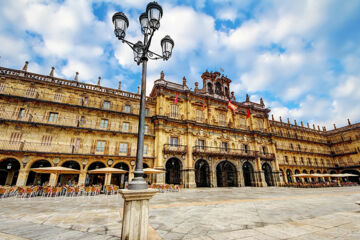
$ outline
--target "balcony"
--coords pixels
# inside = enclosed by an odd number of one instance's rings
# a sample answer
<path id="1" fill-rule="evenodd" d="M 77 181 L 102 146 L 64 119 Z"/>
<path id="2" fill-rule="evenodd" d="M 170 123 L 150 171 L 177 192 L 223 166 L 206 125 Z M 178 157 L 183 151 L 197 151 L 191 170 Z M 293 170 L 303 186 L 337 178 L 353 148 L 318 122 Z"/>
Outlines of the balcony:
<path id="1" fill-rule="evenodd" d="M 275 159 L 275 154 L 271 153 L 266 153 L 260 152 L 259 151 L 258 156 L 263 159 L 271 160 Z"/>
<path id="2" fill-rule="evenodd" d="M 168 144 L 164 144 L 163 152 L 165 153 L 180 154 L 186 154 L 187 150 L 187 146 L 185 145 L 180 145 Z"/>
<path id="3" fill-rule="evenodd" d="M 217 147 L 200 146 L 197 146 L 193 147 L 193 154 L 195 155 L 199 155 L 218 156 L 227 156 L 232 157 L 230 156 L 239 157 L 250 157 L 255 158 L 256 156 L 256 151 L 240 149 L 225 148 Z"/>
<path id="4" fill-rule="evenodd" d="M 138 134 L 137 123 L 135 126 L 131 126 L 127 129 L 123 129 L 121 122 L 110 121 L 105 125 L 101 126 L 100 120 L 94 118 L 98 116 L 96 116 L 92 119 L 87 119 L 83 121 L 79 120 L 79 118 L 69 117 L 63 117 L 61 112 L 58 117 L 53 122 L 49 122 L 47 117 L 43 115 L 35 113 L 27 113 L 20 117 L 13 112 L 9 111 L 0 112 L 0 120 L 10 120 L 20 122 L 24 122 L 36 124 L 43 124 L 64 127 L 70 127 L 80 129 L 107 131 L 122 133 L 134 134 Z M 154 129 L 149 127 L 145 135 L 154 135 Z M 90 118 L 93 116 L 86 115 L 85 118 Z"/>
<path id="5" fill-rule="evenodd" d="M 320 150 L 316 150 L 304 148 L 297 149 L 282 145 L 277 145 L 276 148 L 276 150 L 282 151 L 286 151 L 298 153 L 307 154 L 314 154 L 326 156 L 331 156 L 331 153 L 327 151 Z"/>
<path id="6" fill-rule="evenodd" d="M 0 151 L 22 152 L 35 153 L 53 153 L 57 154 L 80 155 L 89 155 L 112 156 L 121 156 L 135 158 L 136 156 L 136 148 L 131 148 L 129 147 L 126 153 L 120 153 L 118 147 L 112 146 L 106 146 L 102 148 L 97 149 L 95 145 L 92 146 L 80 144 L 79 146 L 69 144 L 57 143 L 27 142 L 29 141 L 12 141 L 0 140 Z M 148 153 L 144 156 L 152 158 L 153 151 L 148 148 Z"/>

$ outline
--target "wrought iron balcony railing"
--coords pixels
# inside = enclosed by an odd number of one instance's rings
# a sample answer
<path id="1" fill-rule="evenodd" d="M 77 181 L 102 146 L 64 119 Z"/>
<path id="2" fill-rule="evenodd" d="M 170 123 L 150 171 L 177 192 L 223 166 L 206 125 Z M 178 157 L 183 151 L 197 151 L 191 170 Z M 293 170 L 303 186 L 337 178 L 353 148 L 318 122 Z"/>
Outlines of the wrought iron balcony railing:
<path id="1" fill-rule="evenodd" d="M 164 148 L 163 149 L 164 153 L 173 153 L 186 154 L 187 150 L 187 146 L 185 145 L 166 144 L 164 144 Z"/>
<path id="2" fill-rule="evenodd" d="M 250 157 L 255 157 L 257 156 L 257 152 L 256 151 L 240 149 L 228 148 L 217 147 L 201 146 L 197 146 L 193 147 L 193 154 L 199 155 L 204 154 L 208 155 L 221 156 L 225 155 L 228 156 Z"/>
<path id="3" fill-rule="evenodd" d="M 269 160 L 275 159 L 275 154 L 273 153 L 268 153 L 258 152 L 258 156 L 260 156 L 260 158 L 265 159 L 271 159 Z"/>

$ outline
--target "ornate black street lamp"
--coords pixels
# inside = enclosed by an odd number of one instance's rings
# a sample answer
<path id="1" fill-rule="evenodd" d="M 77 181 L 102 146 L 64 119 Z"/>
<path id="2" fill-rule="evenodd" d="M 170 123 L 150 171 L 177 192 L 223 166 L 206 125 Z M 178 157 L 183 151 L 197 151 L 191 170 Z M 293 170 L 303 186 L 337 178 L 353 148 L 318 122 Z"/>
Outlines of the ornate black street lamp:
<path id="1" fill-rule="evenodd" d="M 151 51 L 149 49 L 154 32 L 160 28 L 160 20 L 163 14 L 162 8 L 157 2 L 150 2 L 146 8 L 146 12 L 140 15 L 139 20 L 141 26 L 141 30 L 144 36 L 144 42 L 139 41 L 135 44 L 125 40 L 126 31 L 129 26 L 128 18 L 121 12 L 114 13 L 112 20 L 115 28 L 114 32 L 116 37 L 124 43 L 128 44 L 132 49 L 134 53 L 134 60 L 139 66 L 142 62 L 142 73 L 141 88 L 140 107 L 138 137 L 136 161 L 136 166 L 133 179 L 129 184 L 128 188 L 134 190 L 147 189 L 147 184 L 144 178 L 143 165 L 144 134 L 145 119 L 146 79 L 147 63 L 148 59 L 156 60 L 159 59 L 168 60 L 171 56 L 174 45 L 174 41 L 169 36 L 165 36 L 161 41 L 162 52 L 162 56 Z"/>

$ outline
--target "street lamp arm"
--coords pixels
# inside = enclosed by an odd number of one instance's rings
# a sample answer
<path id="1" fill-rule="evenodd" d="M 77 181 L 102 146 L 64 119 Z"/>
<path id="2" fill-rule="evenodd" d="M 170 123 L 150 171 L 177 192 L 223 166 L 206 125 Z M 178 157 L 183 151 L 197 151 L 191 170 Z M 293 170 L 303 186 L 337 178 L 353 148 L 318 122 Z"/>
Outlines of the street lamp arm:
<path id="1" fill-rule="evenodd" d="M 163 56 L 160 55 L 149 50 L 148 51 L 148 58 L 152 59 L 153 60 L 164 59 Z"/>
<path id="2" fill-rule="evenodd" d="M 134 46 L 135 44 L 131 42 L 124 39 L 122 39 L 122 42 L 128 44 L 129 47 L 133 50 L 134 50 Z"/>

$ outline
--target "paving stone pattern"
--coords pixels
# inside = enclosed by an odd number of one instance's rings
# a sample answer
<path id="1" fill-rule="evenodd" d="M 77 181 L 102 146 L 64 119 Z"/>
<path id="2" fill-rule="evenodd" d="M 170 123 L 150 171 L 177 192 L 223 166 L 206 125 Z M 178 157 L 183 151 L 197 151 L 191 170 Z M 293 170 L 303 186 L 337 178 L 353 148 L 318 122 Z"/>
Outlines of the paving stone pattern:
<path id="1" fill-rule="evenodd" d="M 150 202 L 150 225 L 157 232 L 149 237 L 153 239 L 201 239 L 205 240 L 238 239 L 360 239 L 360 207 L 354 203 L 360 200 L 360 187 L 310 189 L 275 188 L 227 188 L 205 189 L 187 189 L 179 193 L 159 193 Z M 61 198 L 4 199 L 0 201 L 0 239 L 119 239 L 121 235 L 121 216 L 123 201 L 120 196 L 97 196 L 93 197 Z"/>

